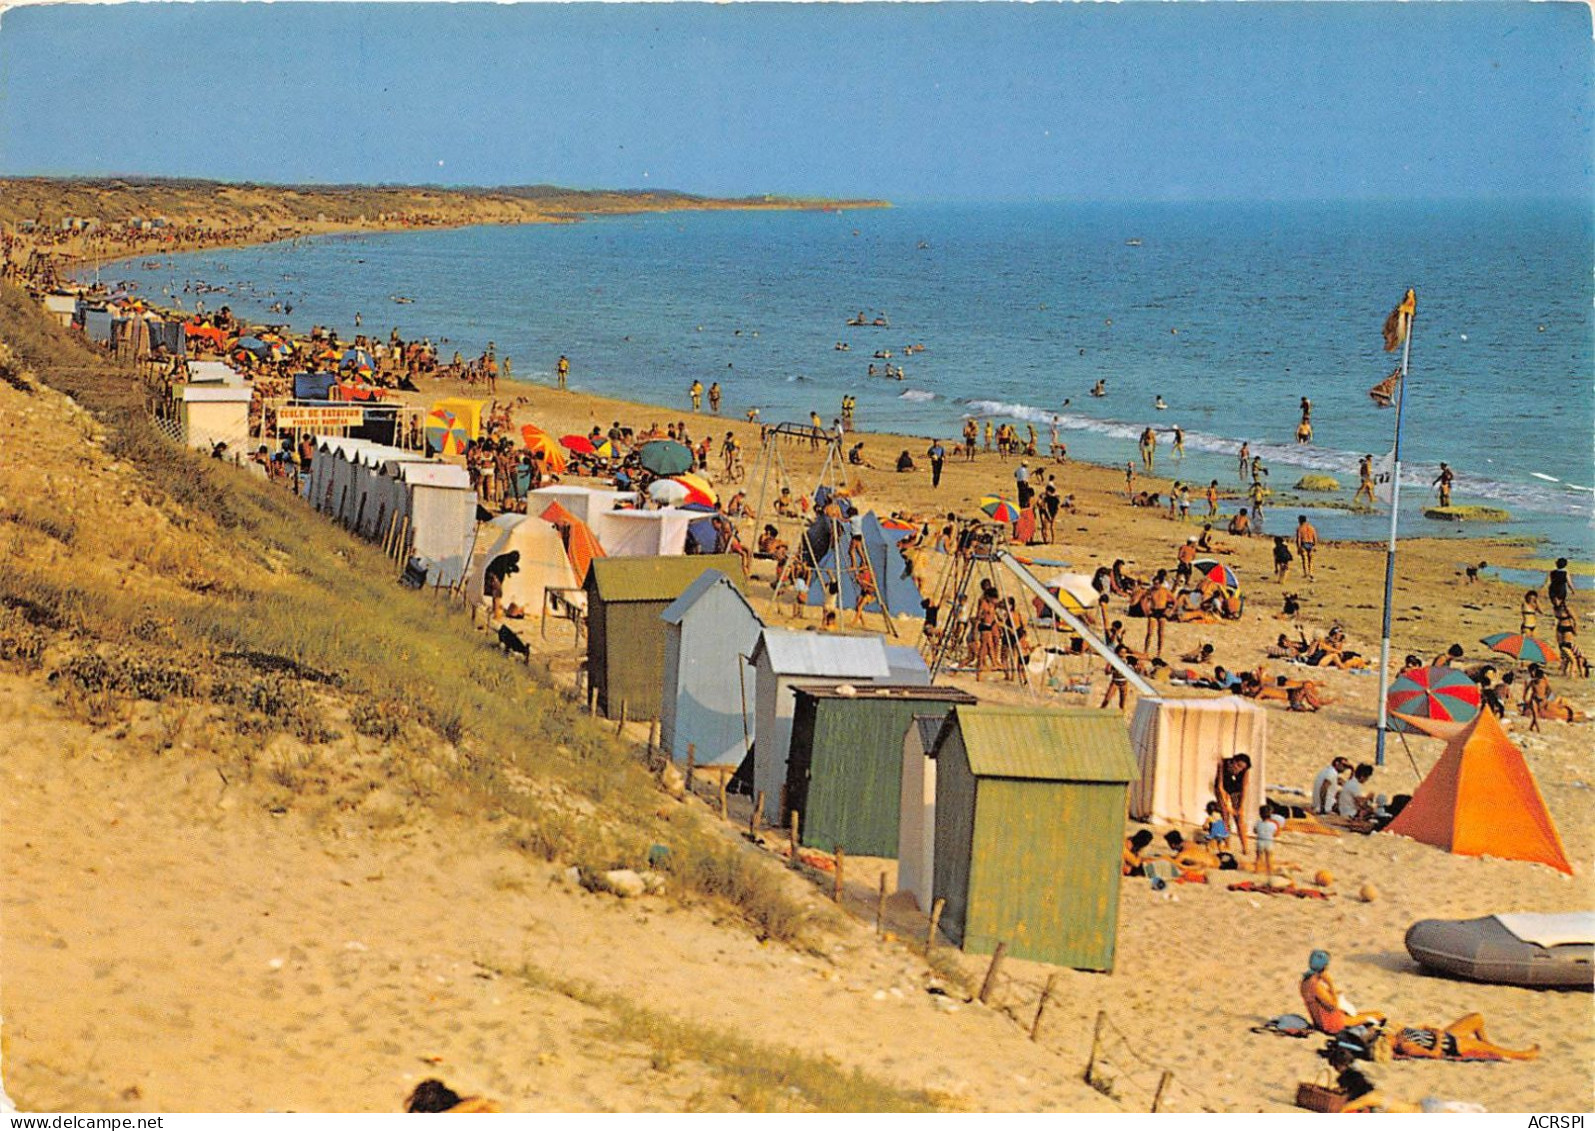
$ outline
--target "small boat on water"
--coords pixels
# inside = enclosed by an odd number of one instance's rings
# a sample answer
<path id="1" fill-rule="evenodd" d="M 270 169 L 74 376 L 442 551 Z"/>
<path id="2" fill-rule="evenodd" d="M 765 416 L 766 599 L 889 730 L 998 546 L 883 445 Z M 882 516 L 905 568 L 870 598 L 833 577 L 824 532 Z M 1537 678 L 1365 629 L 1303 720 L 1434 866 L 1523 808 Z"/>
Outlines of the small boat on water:
<path id="1" fill-rule="evenodd" d="M 1419 964 L 1448 975 L 1474 981 L 1538 988 L 1595 989 L 1595 912 L 1563 913 L 1503 913 L 1470 920 L 1420 920 L 1406 932 L 1405 947 Z"/>
<path id="2" fill-rule="evenodd" d="M 1140 238 L 1130 238 L 1125 241 L 1125 245 L 1131 247 L 1141 247 L 1143 242 Z"/>

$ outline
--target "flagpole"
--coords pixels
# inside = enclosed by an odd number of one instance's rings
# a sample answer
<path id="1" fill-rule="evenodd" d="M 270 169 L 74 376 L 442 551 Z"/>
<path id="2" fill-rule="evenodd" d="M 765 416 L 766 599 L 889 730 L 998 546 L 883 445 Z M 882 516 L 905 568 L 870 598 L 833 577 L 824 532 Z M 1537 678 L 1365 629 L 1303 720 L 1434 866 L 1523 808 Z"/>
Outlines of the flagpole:
<path id="1" fill-rule="evenodd" d="M 1386 690 L 1389 684 L 1390 649 L 1392 626 L 1392 615 L 1401 477 L 1401 445 L 1403 413 L 1412 335 L 1416 314 L 1415 309 L 1408 317 L 1401 364 L 1401 375 L 1398 385 L 1392 467 L 1390 529 L 1386 561 L 1378 692 L 1378 709 L 1376 747 L 1376 765 L 1384 766 L 1388 718 Z"/>

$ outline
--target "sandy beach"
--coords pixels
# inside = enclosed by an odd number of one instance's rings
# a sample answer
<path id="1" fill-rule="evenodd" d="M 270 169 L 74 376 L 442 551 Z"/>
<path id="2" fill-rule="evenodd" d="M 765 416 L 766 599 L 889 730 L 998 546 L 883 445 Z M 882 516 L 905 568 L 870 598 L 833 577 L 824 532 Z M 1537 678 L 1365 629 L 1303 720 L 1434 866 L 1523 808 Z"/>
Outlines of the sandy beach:
<path id="1" fill-rule="evenodd" d="M 1221 882 L 1154 892 L 1142 878 L 1123 881 L 1117 969 L 1107 977 L 1012 961 L 987 1007 L 951 978 L 945 944 L 932 969 L 918 952 L 925 917 L 901 897 L 891 900 L 886 941 L 872 929 L 877 877 L 892 861 L 848 860 L 846 908 L 809 948 L 764 941 L 712 905 L 589 895 L 494 830 L 498 814 L 441 794 L 422 800 L 393 789 L 378 740 L 352 734 L 315 748 L 281 733 L 257 753 L 261 762 L 307 769 L 240 778 L 235 745 L 208 735 L 205 712 L 139 701 L 106 725 L 89 726 L 41 673 L 0 677 L 0 724 L 6 731 L 4 1059 L 6 1089 L 27 1110 L 395 1110 L 416 1081 L 430 1075 L 518 1110 L 800 1109 L 916 1103 L 961 1110 L 1148 1110 L 1166 1071 L 1163 1110 L 1288 1110 L 1297 1082 L 1318 1074 L 1317 1044 L 1251 1033 L 1266 1017 L 1301 1009 L 1296 987 L 1311 948 L 1331 949 L 1340 986 L 1359 1003 L 1405 1021 L 1440 1024 L 1479 1010 L 1501 1044 L 1542 1046 L 1538 1061 L 1497 1065 L 1404 1062 L 1380 1067 L 1383 1089 L 1411 1101 L 1434 1095 L 1506 1110 L 1583 1107 L 1589 1098 L 1592 1037 L 1587 995 L 1470 984 L 1420 973 L 1400 944 L 1415 919 L 1590 907 L 1592 825 L 1586 727 L 1548 722 L 1537 736 L 1510 719 L 1579 874 L 1571 878 L 1528 863 L 1455 857 L 1399 837 L 1285 835 L 1278 854 L 1295 877 L 1334 873 L 1325 902 L 1229 893 Z M 169 529 L 184 553 L 222 552 L 223 534 L 170 496 L 148 490 L 138 465 L 111 457 L 86 420 L 73 441 L 28 454 L 0 448 L 0 528 L 20 563 L 89 576 L 124 570 L 133 589 L 159 583 L 142 550 L 89 534 L 131 517 Z M 1434 655 L 1461 641 L 1470 660 L 1487 658 L 1478 637 L 1515 624 L 1518 590 L 1491 581 L 1465 587 L 1460 561 L 1531 556 L 1530 547 L 1432 541 L 1402 540 L 1395 651 Z M 1029 549 L 1083 573 L 1121 557 L 1143 572 L 1168 565 L 1190 527 L 1125 502 L 1120 472 L 1072 464 L 1044 465 L 1079 502 L 1052 546 Z M 922 470 L 845 469 L 861 500 L 880 512 L 971 515 L 981 494 L 1010 488 L 1013 465 L 983 452 L 972 464 L 953 460 L 934 491 L 922 457 L 928 439 L 864 433 L 867 456 L 877 465 L 908 449 Z M 1336 703 L 1315 715 L 1270 708 L 1269 784 L 1304 789 L 1331 752 L 1371 759 L 1374 676 L 1318 672 Z M 1315 583 L 1292 579 L 1309 636 L 1341 623 L 1359 652 L 1377 652 L 1382 547 L 1324 545 Z M 516 418 L 556 433 L 684 420 L 693 435 L 737 432 L 756 481 L 756 426 L 575 392 L 501 383 Z M 1265 539 L 1229 539 L 1250 600 L 1240 623 L 1170 627 L 1166 656 L 1212 641 L 1217 663 L 1251 668 L 1282 630 Z M 688 1028 L 780 1058 L 814 1057 L 840 1080 L 854 1070 L 899 1091 L 892 1096 L 761 1086 L 695 1049 Z M 1406 793 L 1441 753 L 1437 740 L 1394 742 L 1373 786 Z M 79 418 L 53 392 L 0 385 L 0 405 L 20 419 Z M 568 681 L 576 661 L 559 625 L 537 662 Z M 818 473 L 818 456 L 796 444 L 782 454 L 799 489 Z M 1111 1096 L 1082 1083 L 1099 1015 L 1106 1018 L 1097 1072 Z M 1058 974 L 1040 1041 L 1027 1039 L 1041 985 Z M 1020 687 L 951 680 L 997 701 L 1034 702 Z M 1595 706 L 1586 683 L 1554 679 L 1558 692 L 1586 711 Z M 63 543 L 37 516 L 58 511 L 84 534 Z M 828 883 L 783 880 L 823 913 Z M 986 960 L 962 955 L 953 964 L 977 987 Z M 760 562 L 751 589 L 767 609 L 771 566 Z M 734 843 L 747 811 L 738 800 L 722 833 Z M 1289 504 L 1273 505 L 1270 529 L 1284 528 Z M 690 799 L 685 807 L 715 825 L 710 806 Z M 429 385 L 418 399 L 472 390 Z M 1093 707 L 1106 679 L 1094 663 Z"/>

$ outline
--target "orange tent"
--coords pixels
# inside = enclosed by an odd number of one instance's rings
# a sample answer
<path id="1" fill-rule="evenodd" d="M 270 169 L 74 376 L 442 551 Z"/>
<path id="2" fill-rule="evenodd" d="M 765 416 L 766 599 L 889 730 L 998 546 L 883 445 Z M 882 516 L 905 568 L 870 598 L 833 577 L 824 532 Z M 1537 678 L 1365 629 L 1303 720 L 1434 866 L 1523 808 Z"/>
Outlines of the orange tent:
<path id="1" fill-rule="evenodd" d="M 1543 863 L 1567 874 L 1572 873 L 1561 839 L 1526 761 L 1489 710 L 1482 710 L 1470 723 L 1448 735 L 1447 749 L 1387 830 L 1462 855 L 1484 855 Z"/>
<path id="2" fill-rule="evenodd" d="M 585 584 L 592 560 L 607 556 L 598 539 L 587 525 L 558 503 L 554 501 L 543 511 L 540 517 L 558 529 L 565 543 L 566 551 L 579 584 Z"/>
<path id="3" fill-rule="evenodd" d="M 566 455 L 559 443 L 551 436 L 533 425 L 522 425 L 522 435 L 525 448 L 539 456 L 547 469 L 556 474 L 564 472 L 567 466 Z"/>

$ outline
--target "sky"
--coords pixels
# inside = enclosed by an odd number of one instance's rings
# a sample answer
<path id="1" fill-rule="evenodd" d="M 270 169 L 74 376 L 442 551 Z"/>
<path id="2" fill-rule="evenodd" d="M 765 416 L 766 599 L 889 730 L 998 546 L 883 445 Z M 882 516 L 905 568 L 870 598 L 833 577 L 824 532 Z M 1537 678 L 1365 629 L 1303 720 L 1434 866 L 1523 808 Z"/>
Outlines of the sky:
<path id="1" fill-rule="evenodd" d="M 140 174 L 288 183 L 556 184 L 584 188 L 664 188 L 718 196 L 764 194 L 927 200 L 1281 200 L 1592 196 L 1591 9 L 1580 3 L 1268 3 L 500 4 L 210 3 L 65 4 L 14 8 L 0 16 L 0 174 Z"/>

